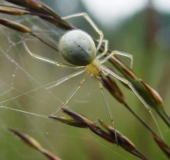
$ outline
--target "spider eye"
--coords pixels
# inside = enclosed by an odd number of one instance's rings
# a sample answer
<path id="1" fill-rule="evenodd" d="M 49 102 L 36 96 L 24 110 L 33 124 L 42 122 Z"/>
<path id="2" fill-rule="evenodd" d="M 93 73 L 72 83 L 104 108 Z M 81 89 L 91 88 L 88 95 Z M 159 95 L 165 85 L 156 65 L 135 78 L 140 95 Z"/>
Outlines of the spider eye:
<path id="1" fill-rule="evenodd" d="M 60 41 L 59 44 L 60 51 L 62 55 L 65 59 L 65 60 L 74 65 L 83 66 L 90 64 L 95 58 L 96 56 L 96 48 L 94 42 L 90 36 L 86 33 L 80 30 L 74 30 L 68 32 L 64 35 L 63 36 Z"/>

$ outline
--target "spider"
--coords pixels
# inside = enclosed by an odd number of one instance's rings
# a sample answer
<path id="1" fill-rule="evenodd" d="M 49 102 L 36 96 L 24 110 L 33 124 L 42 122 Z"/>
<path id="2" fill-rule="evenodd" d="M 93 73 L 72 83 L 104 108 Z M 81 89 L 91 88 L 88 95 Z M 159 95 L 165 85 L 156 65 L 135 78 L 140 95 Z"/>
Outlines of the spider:
<path id="1" fill-rule="evenodd" d="M 115 55 L 119 55 L 124 56 L 130 58 L 131 62 L 130 68 L 133 64 L 133 56 L 127 53 L 123 53 L 118 51 L 113 51 L 107 55 L 108 51 L 108 40 L 103 39 L 104 37 L 103 33 L 101 32 L 89 16 L 85 13 L 77 13 L 79 14 L 75 14 L 64 17 L 61 19 L 66 20 L 72 18 L 78 17 L 82 17 L 87 20 L 87 21 L 97 33 L 99 36 L 98 44 L 96 47 L 93 40 L 89 34 L 81 30 L 77 30 L 77 29 L 66 32 L 61 38 L 59 42 L 59 50 L 64 59 L 72 65 L 69 65 L 57 62 L 38 55 L 31 52 L 28 48 L 25 42 L 24 41 L 24 45 L 27 51 L 32 57 L 49 63 L 55 65 L 59 67 L 71 68 L 76 69 L 80 69 L 79 71 L 69 75 L 66 77 L 60 80 L 56 83 L 49 86 L 49 87 L 46 88 L 49 89 L 56 86 L 69 79 L 79 75 L 85 72 L 86 72 L 85 76 L 84 77 L 80 82 L 78 86 L 74 91 L 68 98 L 59 108 L 54 114 L 55 114 L 70 101 L 80 88 L 88 76 L 89 75 L 96 80 L 97 80 L 98 84 L 106 105 L 110 118 L 112 123 L 114 123 L 114 120 L 105 97 L 103 86 L 100 80 L 100 77 L 102 74 L 106 76 L 110 75 L 116 78 L 120 81 L 126 84 L 132 90 L 145 106 L 151 114 L 153 118 L 154 119 L 149 106 L 138 93 L 132 84 L 126 79 L 120 76 L 108 68 L 103 65 L 108 59 Z M 104 51 L 101 53 L 97 54 L 102 44 L 104 45 Z"/>

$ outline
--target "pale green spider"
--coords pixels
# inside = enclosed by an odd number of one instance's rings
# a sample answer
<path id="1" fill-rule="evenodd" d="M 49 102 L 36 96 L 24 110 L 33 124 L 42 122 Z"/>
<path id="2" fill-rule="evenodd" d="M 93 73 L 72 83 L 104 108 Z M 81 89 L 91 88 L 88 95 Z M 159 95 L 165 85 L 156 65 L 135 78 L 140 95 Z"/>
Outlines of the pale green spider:
<path id="1" fill-rule="evenodd" d="M 50 63 L 59 67 L 64 67 L 78 69 L 82 69 L 77 72 L 72 74 L 71 74 L 64 78 L 60 80 L 56 83 L 46 88 L 49 89 L 58 85 L 64 82 L 69 79 L 86 72 L 86 74 L 76 89 L 69 97 L 59 108 L 54 114 L 56 113 L 64 106 L 69 102 L 81 87 L 84 82 L 89 74 L 95 79 L 97 80 L 109 114 L 109 115 L 112 122 L 113 124 L 114 120 L 110 110 L 103 90 L 103 86 L 101 82 L 100 81 L 100 75 L 102 74 L 107 75 L 111 75 L 127 85 L 128 85 L 149 111 L 151 113 L 151 109 L 148 105 L 138 93 L 132 84 L 127 79 L 123 78 L 108 68 L 103 65 L 103 63 L 107 61 L 110 58 L 115 55 L 119 55 L 127 57 L 131 59 L 131 68 L 133 63 L 133 59 L 132 55 L 125 53 L 124 53 L 117 51 L 113 51 L 107 55 L 108 49 L 108 42 L 107 40 L 103 40 L 103 34 L 98 28 L 88 15 L 85 13 L 78 13 L 80 14 L 76 14 L 61 18 L 64 19 L 64 20 L 77 17 L 82 17 L 86 19 L 87 21 L 94 29 L 99 35 L 100 39 L 99 39 L 97 47 L 96 47 L 94 42 L 90 35 L 81 30 L 72 30 L 63 35 L 59 42 L 59 49 L 62 55 L 65 59 L 68 62 L 73 65 L 68 65 L 57 62 L 38 55 L 31 52 L 28 48 L 26 44 L 24 42 L 24 45 L 28 53 L 33 57 L 40 60 Z M 103 53 L 97 54 L 103 42 L 104 44 L 104 49 Z M 152 114 L 150 115 L 154 118 Z M 100 58 L 105 57 L 102 59 Z"/>

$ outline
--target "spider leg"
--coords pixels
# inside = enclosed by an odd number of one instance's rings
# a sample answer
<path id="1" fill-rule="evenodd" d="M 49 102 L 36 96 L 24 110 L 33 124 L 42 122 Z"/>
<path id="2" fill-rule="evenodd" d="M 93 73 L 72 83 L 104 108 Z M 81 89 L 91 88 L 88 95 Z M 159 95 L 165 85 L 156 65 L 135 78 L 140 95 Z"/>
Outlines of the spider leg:
<path id="1" fill-rule="evenodd" d="M 122 52 L 116 50 L 112 52 L 114 52 L 114 55 L 118 55 L 123 56 L 129 58 L 130 58 L 130 68 L 134 67 L 133 66 L 133 55 L 132 55 L 128 53 Z"/>
<path id="2" fill-rule="evenodd" d="M 100 31 L 96 25 L 88 15 L 87 13 L 77 13 L 79 14 L 74 14 L 64 17 L 61 18 L 65 20 L 66 19 L 68 19 L 78 17 L 82 17 L 86 19 L 87 21 L 99 35 L 100 39 L 98 45 L 96 49 L 98 51 L 101 46 L 104 35 L 103 35 L 102 31 Z"/>
<path id="3" fill-rule="evenodd" d="M 102 60 L 99 62 L 102 64 L 108 60 L 109 59 L 116 54 L 113 50 L 109 55 L 108 55 Z"/>
<path id="4" fill-rule="evenodd" d="M 107 53 L 108 49 L 108 40 L 102 40 L 102 41 L 104 44 L 104 51 L 98 55 L 97 54 L 97 59 L 99 59 Z"/>
<path id="5" fill-rule="evenodd" d="M 87 70 L 82 69 L 84 70 L 81 70 L 77 72 L 74 73 L 62 78 L 61 79 L 51 83 L 47 88 L 46 86 L 46 89 L 50 89 L 57 86 L 66 81 L 81 74 Z"/>
<path id="6" fill-rule="evenodd" d="M 109 74 L 113 76 L 122 82 L 128 85 L 130 88 L 136 95 L 138 97 L 148 110 L 150 112 L 151 112 L 151 108 L 149 106 L 145 101 L 144 99 L 143 101 L 143 99 L 139 94 L 131 83 L 132 82 L 130 82 L 126 79 L 118 75 L 112 71 L 108 68 L 106 68 L 106 67 L 102 65 L 102 70 L 103 70 Z"/>
<path id="7" fill-rule="evenodd" d="M 25 42 L 23 42 L 25 48 L 28 53 L 34 58 L 38 59 L 42 61 L 47 62 L 51 64 L 55 65 L 59 67 L 68 68 L 72 68 L 76 69 L 83 68 L 83 66 L 72 66 L 66 65 L 62 63 L 57 62 L 49 59 L 36 54 L 32 53 L 28 48 Z"/>
<path id="8" fill-rule="evenodd" d="M 106 107 L 109 114 L 110 119 L 112 124 L 115 131 L 115 136 L 116 142 L 118 145 L 118 141 L 116 131 L 115 123 L 112 113 L 110 109 L 110 107 L 107 101 L 104 91 L 103 86 L 99 79 L 97 79 L 98 81 L 98 85 L 102 94 Z"/>
<path id="9" fill-rule="evenodd" d="M 133 55 L 132 55 L 128 53 L 121 52 L 116 50 L 115 50 L 111 52 L 108 56 L 104 58 L 101 62 L 102 63 L 106 62 L 109 58 L 115 55 L 119 55 L 130 58 L 130 68 L 132 68 L 133 64 Z"/>
<path id="10" fill-rule="evenodd" d="M 78 86 L 71 94 L 65 102 L 65 103 L 62 104 L 57 111 L 56 111 L 51 115 L 53 115 L 59 112 L 61 109 L 62 108 L 70 102 L 70 101 L 73 97 L 78 91 L 81 87 L 85 81 L 89 74 L 88 72 L 80 82 Z"/>
<path id="11" fill-rule="evenodd" d="M 106 72 L 119 80 L 129 86 L 129 87 L 135 94 L 144 105 L 147 109 L 151 115 L 153 120 L 154 120 L 155 123 L 159 131 L 161 136 L 163 137 L 158 124 L 155 118 L 155 117 L 152 112 L 150 107 L 141 96 L 135 88 L 131 83 L 132 82 L 130 82 L 126 79 L 113 72 L 113 71 L 108 68 L 106 68 L 106 67 L 102 65 L 102 70 L 104 70 Z"/>

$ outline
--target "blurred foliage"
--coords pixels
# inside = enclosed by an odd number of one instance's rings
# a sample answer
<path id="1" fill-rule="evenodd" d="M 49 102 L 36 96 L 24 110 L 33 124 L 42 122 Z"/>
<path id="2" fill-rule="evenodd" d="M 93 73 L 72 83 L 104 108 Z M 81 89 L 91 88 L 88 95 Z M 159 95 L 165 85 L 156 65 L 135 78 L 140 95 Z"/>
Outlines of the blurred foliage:
<path id="1" fill-rule="evenodd" d="M 87 8 L 83 5 L 82 1 L 72 0 L 55 1 L 55 5 L 53 5 L 53 1 L 44 0 L 45 3 L 53 8 L 59 15 L 64 16 L 75 13 L 82 12 L 87 12 L 89 15 L 103 32 L 105 36 L 105 38 L 109 40 L 109 48 L 129 53 L 134 56 L 134 60 L 133 71 L 160 93 L 164 101 L 166 111 L 170 113 L 168 108 L 170 100 L 169 99 L 170 93 L 168 88 L 170 88 L 170 65 L 169 61 L 170 57 L 170 48 L 169 44 L 170 30 L 170 15 L 158 12 L 151 6 L 130 17 L 117 26 L 108 25 L 105 29 L 106 24 L 102 25 L 102 19 L 99 23 L 95 16 L 90 14 Z M 47 126 L 40 131 L 31 124 L 29 124 L 31 116 L 27 118 L 23 115 L 15 112 L 11 115 L 16 116 L 16 120 L 11 122 L 2 123 L 3 126 L 8 125 L 14 126 L 24 130 L 30 130 L 31 134 L 39 140 L 51 151 L 63 159 L 88 159 L 138 159 L 129 154 L 101 140 L 88 132 L 80 132 L 74 128 L 68 127 L 64 127 L 60 124 L 43 119 L 39 120 L 39 117 L 36 118 L 43 124 L 47 123 Z M 112 106 L 116 106 L 113 108 L 116 124 L 116 128 L 133 141 L 140 151 L 150 159 L 158 160 L 166 157 L 163 153 L 153 141 L 148 131 L 123 107 L 113 101 L 108 94 L 108 99 Z M 0 143 L 0 148 L 4 148 L 0 155 L 9 160 L 18 159 L 42 159 L 44 158 L 34 152 L 22 147 L 22 144 L 5 131 L 4 132 L 7 136 L 0 134 L 3 139 Z M 107 113 L 103 112 L 103 103 L 98 100 L 100 96 L 100 92 L 90 90 L 92 96 L 89 100 L 90 104 L 85 104 L 84 107 L 80 107 L 81 103 L 75 104 L 73 101 L 72 105 L 75 111 L 79 106 L 82 113 L 91 117 L 95 114 L 95 120 L 104 114 L 104 117 L 108 117 Z M 136 97 L 125 89 L 122 88 L 126 95 L 131 107 L 153 128 L 156 130 L 155 124 L 153 122 L 150 115 L 142 104 L 138 101 Z M 81 28 L 97 38 L 96 35 L 89 25 L 82 18 L 78 18 L 68 21 L 73 24 L 78 28 Z M 169 142 L 169 130 L 158 117 L 158 121 L 166 142 Z M 66 95 L 69 95 L 69 84 L 65 86 L 62 85 L 58 90 L 67 93 Z M 21 104 L 24 105 L 31 104 L 33 108 L 37 107 L 29 101 L 25 101 L 26 97 Z M 84 96 L 84 92 L 87 92 L 90 87 L 79 93 L 79 95 Z M 129 65 L 129 61 L 121 57 L 119 58 Z M 12 112 L 6 111 L 2 114 L 10 116 L 8 115 Z M 35 71 L 36 76 L 40 71 Z M 76 83 L 73 80 L 70 84 Z M 6 144 L 7 140 L 11 144 Z M 64 74 L 58 72 L 55 74 Z M 101 109 L 101 113 L 97 110 Z M 47 131 L 51 134 L 46 134 Z M 92 82 L 91 87 L 94 86 Z M 24 125 L 20 124 L 21 121 Z M 44 98 L 42 93 L 42 98 Z M 99 103 L 94 102 L 99 101 Z M 34 123 L 34 118 L 32 120 Z"/>

